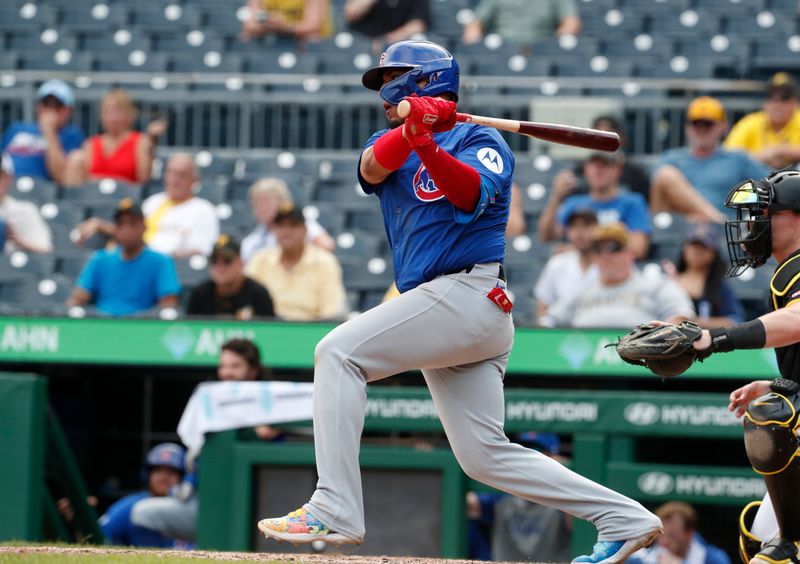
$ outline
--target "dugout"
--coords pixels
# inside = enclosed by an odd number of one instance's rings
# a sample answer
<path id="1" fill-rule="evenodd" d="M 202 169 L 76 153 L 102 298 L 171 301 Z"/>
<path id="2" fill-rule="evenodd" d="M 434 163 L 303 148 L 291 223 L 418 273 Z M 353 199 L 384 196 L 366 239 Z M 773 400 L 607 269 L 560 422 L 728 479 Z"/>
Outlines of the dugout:
<path id="1" fill-rule="evenodd" d="M 652 506 L 668 499 L 684 499 L 699 508 L 701 530 L 707 538 L 735 555 L 735 519 L 740 507 L 763 491 L 760 479 L 748 468 L 737 423 L 726 417 L 725 397 L 742 380 L 774 376 L 775 368 L 771 351 L 751 351 L 714 357 L 678 379 L 662 381 L 623 363 L 604 345 L 615 340 L 617 332 L 519 329 L 506 380 L 508 434 L 530 430 L 557 432 L 571 445 L 572 465 L 578 471 Z M 314 345 L 333 326 L 325 324 L 250 323 L 207 321 L 120 320 L 0 317 L 0 361 L 4 370 L 23 370 L 47 376 L 47 397 L 62 422 L 89 491 L 100 496 L 100 512 L 114 499 L 137 488 L 142 457 L 152 443 L 176 439 L 174 429 L 195 384 L 213 378 L 219 344 L 234 335 L 255 339 L 276 379 L 310 381 Z M 393 498 L 434 508 L 438 522 L 424 549 L 453 557 L 463 554 L 461 507 L 464 489 L 475 487 L 455 467 L 419 374 L 404 374 L 370 388 L 365 440 L 365 498 L 387 497 L 389 508 L 399 505 Z M 314 484 L 311 439 L 300 428 L 290 443 L 279 445 L 256 444 L 234 433 L 211 437 L 207 449 L 220 449 L 221 467 L 201 477 L 212 510 L 201 509 L 200 545 L 223 549 L 250 549 L 258 547 L 253 518 L 271 503 L 290 504 L 286 489 L 269 489 L 287 468 L 300 469 L 306 493 Z M 576 527 L 576 544 L 585 548 L 595 537 L 591 527 Z M 223 515 L 242 525 L 246 536 L 230 534 L 231 526 L 213 520 Z M 380 504 L 374 509 L 394 524 L 399 516 Z M 427 451 L 414 448 L 420 438 L 434 447 Z M 403 486 L 413 486 L 420 496 L 403 494 Z M 370 537 L 379 540 L 378 527 L 370 527 Z M 287 545 L 270 546 L 271 551 L 285 550 Z M 220 483 L 232 489 L 220 494 Z M 238 498 L 237 506 L 224 505 Z"/>

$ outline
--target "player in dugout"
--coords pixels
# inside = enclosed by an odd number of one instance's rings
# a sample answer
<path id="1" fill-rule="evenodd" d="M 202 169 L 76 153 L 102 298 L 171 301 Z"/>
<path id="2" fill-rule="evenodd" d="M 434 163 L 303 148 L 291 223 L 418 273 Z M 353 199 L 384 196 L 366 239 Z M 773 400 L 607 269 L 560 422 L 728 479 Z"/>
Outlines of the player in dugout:
<path id="1" fill-rule="evenodd" d="M 510 203 L 514 155 L 496 129 L 456 122 L 459 78 L 458 63 L 446 49 L 432 42 L 410 40 L 392 44 L 381 56 L 379 65 L 362 76 L 363 86 L 379 92 L 390 128 L 373 133 L 361 155 L 358 172 L 361 188 L 379 199 L 393 256 L 398 296 L 338 326 L 317 345 L 314 382 L 314 431 L 318 483 L 309 503 L 285 516 L 260 520 L 258 527 L 266 537 L 300 544 L 321 540 L 334 544 L 362 544 L 366 532 L 359 464 L 359 448 L 364 421 L 367 384 L 420 367 L 456 459 L 469 476 L 510 494 L 592 521 L 599 531 L 593 554 L 576 558 L 577 563 L 612 564 L 622 562 L 634 551 L 653 542 L 661 533 L 661 520 L 635 501 L 575 473 L 545 455 L 510 442 L 504 431 L 503 378 L 514 335 L 503 265 L 506 226 Z M 405 120 L 398 115 L 398 104 L 408 101 L 411 112 Z"/>

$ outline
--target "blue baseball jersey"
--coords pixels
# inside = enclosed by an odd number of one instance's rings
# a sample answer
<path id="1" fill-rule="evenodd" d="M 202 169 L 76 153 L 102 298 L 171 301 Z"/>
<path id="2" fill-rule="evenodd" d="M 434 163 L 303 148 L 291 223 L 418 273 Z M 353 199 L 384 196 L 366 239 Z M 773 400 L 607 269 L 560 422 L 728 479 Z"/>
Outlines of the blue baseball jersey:
<path id="1" fill-rule="evenodd" d="M 452 130 L 436 134 L 434 139 L 440 147 L 459 160 L 473 167 L 481 175 L 480 199 L 474 213 L 468 213 L 453 206 L 439 189 L 414 151 L 403 166 L 377 185 L 369 184 L 358 174 L 361 185 L 365 192 L 378 195 L 386 232 L 392 250 L 396 285 L 401 293 L 446 273 L 455 272 L 473 264 L 503 262 L 505 251 L 505 231 L 509 212 L 514 156 L 507 144 L 496 130 L 472 124 L 457 124 Z M 388 129 L 374 133 L 365 146 L 370 148 Z"/>
<path id="2" fill-rule="evenodd" d="M 39 177 L 52 180 L 46 166 L 46 157 L 47 141 L 43 136 L 37 122 L 17 122 L 10 125 L 0 141 L 0 149 L 6 156 L 11 158 L 16 176 L 28 176 Z M 83 131 L 75 125 L 68 125 L 58 131 L 58 136 L 65 154 L 80 148 L 86 138 Z"/>
<path id="3" fill-rule="evenodd" d="M 114 503 L 99 520 L 99 524 L 107 542 L 114 545 L 131 546 L 158 547 L 170 548 L 175 546 L 175 541 L 164 537 L 155 531 L 133 524 L 131 520 L 131 513 L 134 505 L 141 500 L 151 498 L 151 493 L 144 491 L 126 496 Z"/>

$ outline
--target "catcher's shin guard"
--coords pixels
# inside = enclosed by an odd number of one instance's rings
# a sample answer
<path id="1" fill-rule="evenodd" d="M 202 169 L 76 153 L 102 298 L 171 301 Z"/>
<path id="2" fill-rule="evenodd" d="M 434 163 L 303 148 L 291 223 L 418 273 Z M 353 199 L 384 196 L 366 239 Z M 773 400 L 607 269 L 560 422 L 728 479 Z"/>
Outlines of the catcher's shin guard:
<path id="1" fill-rule="evenodd" d="M 798 439 L 795 433 L 799 423 L 797 411 L 794 404 L 797 399 L 797 395 L 787 396 L 775 392 L 771 392 L 752 401 L 745 414 L 744 427 L 745 448 L 753 469 L 764 477 L 766 487 L 773 504 L 782 539 L 800 541 L 800 506 L 797 502 L 796 497 L 800 491 L 800 459 L 798 455 Z"/>
<path id="2" fill-rule="evenodd" d="M 761 550 L 762 540 L 755 536 L 751 531 L 755 516 L 762 502 L 760 501 L 755 501 L 746 505 L 741 512 L 739 519 L 739 554 L 743 564 L 748 564 L 753 557 Z"/>

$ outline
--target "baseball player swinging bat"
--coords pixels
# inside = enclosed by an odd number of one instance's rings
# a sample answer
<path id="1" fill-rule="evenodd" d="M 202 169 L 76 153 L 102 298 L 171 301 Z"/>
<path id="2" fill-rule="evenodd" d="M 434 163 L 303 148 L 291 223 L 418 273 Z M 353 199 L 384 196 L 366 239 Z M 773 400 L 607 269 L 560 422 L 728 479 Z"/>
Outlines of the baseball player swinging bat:
<path id="1" fill-rule="evenodd" d="M 456 118 L 459 122 L 473 123 L 497 129 L 526 135 L 546 141 L 589 149 L 615 152 L 620 146 L 620 139 L 617 133 L 587 128 L 558 124 L 512 120 L 461 113 L 457 113 Z M 398 104 L 397 113 L 402 119 L 409 115 L 411 108 L 409 101 L 403 100 Z"/>

